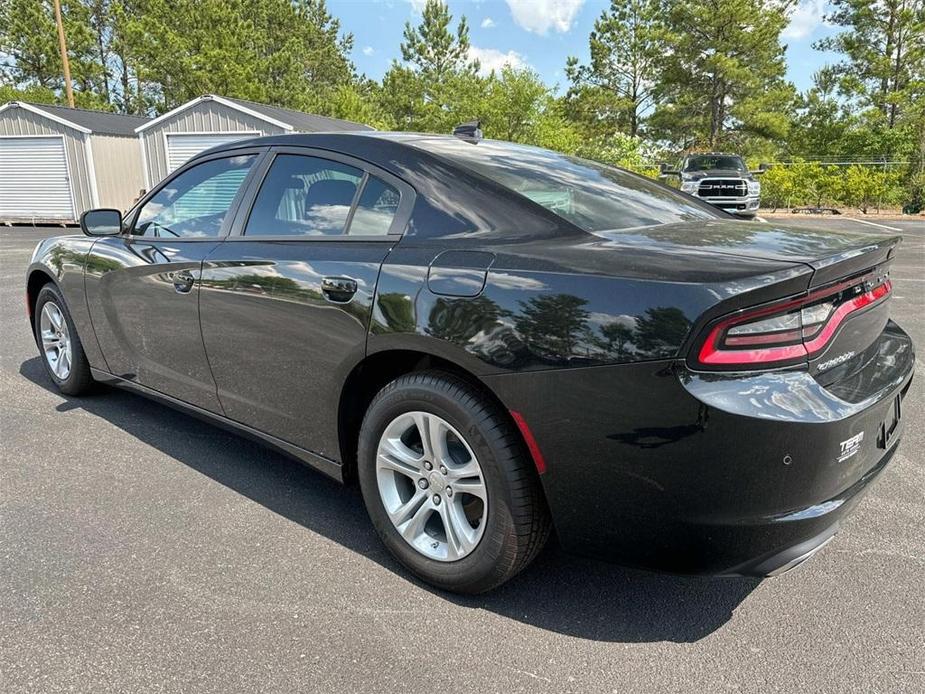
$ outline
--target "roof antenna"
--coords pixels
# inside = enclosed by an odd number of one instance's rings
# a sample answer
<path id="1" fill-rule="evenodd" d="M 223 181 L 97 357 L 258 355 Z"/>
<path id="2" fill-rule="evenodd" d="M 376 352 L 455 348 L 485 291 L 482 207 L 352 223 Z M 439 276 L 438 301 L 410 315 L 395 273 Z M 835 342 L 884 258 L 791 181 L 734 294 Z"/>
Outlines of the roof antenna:
<path id="1" fill-rule="evenodd" d="M 477 144 L 483 137 L 480 121 L 479 119 L 463 123 L 455 127 L 453 131 L 453 135 L 460 139 L 473 144 Z"/>

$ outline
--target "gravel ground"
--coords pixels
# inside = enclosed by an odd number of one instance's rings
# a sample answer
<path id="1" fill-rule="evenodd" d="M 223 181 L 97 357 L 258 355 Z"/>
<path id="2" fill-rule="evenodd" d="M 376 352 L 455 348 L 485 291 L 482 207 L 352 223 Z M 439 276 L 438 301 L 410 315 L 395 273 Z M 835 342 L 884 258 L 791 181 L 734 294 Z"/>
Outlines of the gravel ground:
<path id="1" fill-rule="evenodd" d="M 23 274 L 33 245 L 56 229 L 0 229 L 0 692 L 57 692 L 404 691 L 549 692 L 721 690 L 758 691 L 925 691 L 925 410 L 923 361 L 905 409 L 906 437 L 891 465 L 831 544 L 804 567 L 766 581 L 674 577 L 628 570 L 548 550 L 526 574 L 491 595 L 464 599 L 436 592 L 408 577 L 378 544 L 356 493 L 248 441 L 128 393 L 110 390 L 85 399 L 65 398 L 50 388 L 23 315 Z M 925 352 L 925 222 L 891 221 L 907 238 L 894 269 L 894 315 Z M 835 218 L 813 224 L 887 234 L 892 230 Z"/>

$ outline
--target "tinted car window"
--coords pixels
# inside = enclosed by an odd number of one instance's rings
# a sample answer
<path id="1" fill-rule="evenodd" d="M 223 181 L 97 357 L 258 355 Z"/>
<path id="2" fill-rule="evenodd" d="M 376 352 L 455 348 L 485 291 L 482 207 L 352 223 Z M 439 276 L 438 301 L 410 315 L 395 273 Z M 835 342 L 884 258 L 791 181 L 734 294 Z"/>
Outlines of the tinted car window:
<path id="1" fill-rule="evenodd" d="M 197 237 L 214 237 L 220 234 L 225 217 L 255 158 L 255 154 L 211 160 L 190 168 L 171 180 L 141 207 L 132 234 L 142 236 L 172 238 Z"/>
<path id="2" fill-rule="evenodd" d="M 336 235 L 344 233 L 350 210 L 363 175 L 361 170 L 344 164 L 312 156 L 283 154 L 275 158 L 259 192 L 245 229 L 245 235 Z"/>
<path id="3" fill-rule="evenodd" d="M 374 176 L 370 175 L 364 187 L 349 227 L 349 234 L 354 235 L 380 235 L 387 234 L 399 206 L 400 194 L 395 188 Z"/>
<path id="4" fill-rule="evenodd" d="M 449 159 L 525 196 L 572 223 L 588 231 L 613 230 L 717 218 L 721 214 L 688 196 L 645 178 L 616 168 L 534 147 L 484 140 L 475 145 L 451 138 L 420 138 L 413 145 Z"/>

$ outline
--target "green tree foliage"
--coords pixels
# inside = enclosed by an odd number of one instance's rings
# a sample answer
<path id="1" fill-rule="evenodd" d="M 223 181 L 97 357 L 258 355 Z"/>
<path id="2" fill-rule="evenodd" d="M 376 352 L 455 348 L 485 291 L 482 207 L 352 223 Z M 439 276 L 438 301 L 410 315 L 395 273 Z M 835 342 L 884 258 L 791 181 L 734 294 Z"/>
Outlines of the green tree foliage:
<path id="1" fill-rule="evenodd" d="M 3 0 L 0 4 L 0 57 L 7 56 L 5 63 L 0 65 L 0 73 L 7 89 L 25 99 L 36 96 L 44 102 L 49 91 L 56 92 L 63 90 L 63 73 L 51 0 Z M 104 105 L 105 72 L 98 59 L 95 35 L 91 25 L 91 12 L 87 4 L 78 0 L 62 0 L 62 16 L 68 39 L 70 68 L 76 100 L 80 106 L 97 107 Z"/>
<path id="2" fill-rule="evenodd" d="M 914 97 L 921 94 L 921 84 L 925 70 L 925 0 L 882 0 L 878 2 L 867 0 L 832 0 L 833 11 L 826 17 L 829 23 L 844 27 L 843 31 L 818 43 L 818 48 L 842 52 L 847 58 L 837 66 L 849 89 L 860 95 L 884 115 L 887 127 L 892 128 L 896 126 L 900 115 L 911 103 Z"/>
<path id="3" fill-rule="evenodd" d="M 475 73 L 479 66 L 477 61 L 471 61 L 468 55 L 470 46 L 467 19 L 462 15 L 454 33 L 450 28 L 452 18 L 447 5 L 443 0 L 427 0 L 423 10 L 421 23 L 414 27 L 410 22 L 406 23 L 403 35 L 404 39 L 400 47 L 403 60 L 411 66 L 424 80 L 433 84 L 440 84 L 446 79 L 462 71 Z"/>
<path id="4" fill-rule="evenodd" d="M 773 167 L 764 174 L 761 179 L 762 191 L 762 202 L 764 206 L 775 210 L 782 207 L 789 207 L 793 205 L 798 191 L 797 184 L 792 167 L 780 165 Z"/>
<path id="5" fill-rule="evenodd" d="M 216 93 L 326 113 L 333 108 L 346 108 L 343 87 L 356 86 L 355 71 L 349 57 L 353 36 L 341 33 L 339 21 L 329 14 L 324 0 L 63 0 L 62 6 L 74 87 L 79 105 L 111 108 L 128 113 L 161 112 L 204 93 Z M 0 53 L 11 57 L 1 70 L 5 80 L 18 90 L 62 90 L 62 72 L 50 0 L 10 0 L 0 4 Z"/>
<path id="6" fill-rule="evenodd" d="M 759 0 L 678 0 L 670 3 L 667 17 L 670 51 L 665 57 L 661 88 L 666 98 L 653 114 L 652 125 L 663 136 L 677 143 L 684 142 L 693 132 L 699 145 L 713 149 L 730 142 L 741 147 L 749 135 L 779 140 L 787 134 L 789 123 L 788 115 L 794 96 L 793 87 L 784 80 L 785 64 L 784 48 L 778 40 L 788 21 L 784 3 Z"/>
<path id="7" fill-rule="evenodd" d="M 663 0 L 611 0 L 610 8 L 602 13 L 595 23 L 589 38 L 590 62 L 586 65 L 579 64 L 578 58 L 570 57 L 567 62 L 566 73 L 570 81 L 569 99 L 573 115 L 597 135 L 623 129 L 632 137 L 638 136 L 644 112 L 657 103 L 661 67 L 667 48 L 664 6 Z"/>
<path id="8" fill-rule="evenodd" d="M 476 98 L 482 86 L 478 73 L 479 63 L 469 59 L 468 25 L 465 16 L 461 17 L 454 32 L 451 28 L 453 18 L 443 0 L 428 0 L 423 11 L 421 21 L 417 26 L 406 23 L 400 49 L 404 64 L 394 61 L 383 79 L 381 109 L 390 119 L 394 128 L 448 132 L 458 121 L 477 117 Z"/>
<path id="9" fill-rule="evenodd" d="M 339 22 L 328 13 L 324 0 L 133 0 L 135 12 L 125 18 L 124 31 L 128 56 L 144 92 L 153 100 L 156 110 L 162 111 L 207 92 L 327 113 L 328 97 L 340 86 L 353 82 L 354 69 L 348 57 L 352 44 L 352 35 L 341 35 Z"/>
<path id="10" fill-rule="evenodd" d="M 827 65 L 814 74 L 814 86 L 800 97 L 788 143 L 790 152 L 797 155 L 819 156 L 826 153 L 840 153 L 846 133 L 858 121 L 849 108 L 839 96 L 837 71 Z"/>

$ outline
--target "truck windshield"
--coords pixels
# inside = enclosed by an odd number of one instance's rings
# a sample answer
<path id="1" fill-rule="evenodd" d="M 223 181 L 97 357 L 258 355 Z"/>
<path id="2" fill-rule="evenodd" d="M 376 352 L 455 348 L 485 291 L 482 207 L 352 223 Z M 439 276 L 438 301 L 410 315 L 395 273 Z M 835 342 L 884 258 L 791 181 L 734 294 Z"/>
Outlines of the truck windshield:
<path id="1" fill-rule="evenodd" d="M 520 194 L 586 231 L 618 230 L 700 220 L 716 219 L 721 214 L 693 198 L 646 178 L 620 169 L 535 147 L 504 142 L 485 140 L 472 144 L 453 138 L 422 138 L 413 142 L 414 146 L 452 161 Z"/>
<path id="2" fill-rule="evenodd" d="M 688 158 L 683 171 L 688 172 L 715 170 L 736 170 L 744 173 L 747 169 L 741 157 L 733 156 L 699 155 Z"/>

